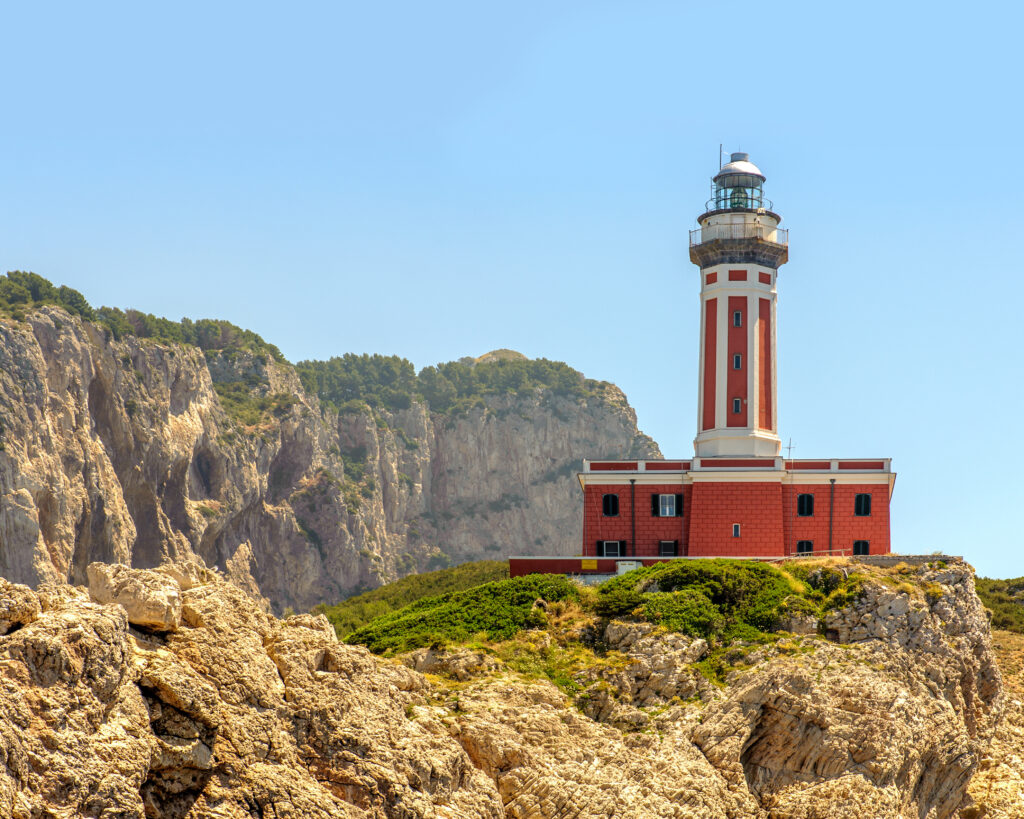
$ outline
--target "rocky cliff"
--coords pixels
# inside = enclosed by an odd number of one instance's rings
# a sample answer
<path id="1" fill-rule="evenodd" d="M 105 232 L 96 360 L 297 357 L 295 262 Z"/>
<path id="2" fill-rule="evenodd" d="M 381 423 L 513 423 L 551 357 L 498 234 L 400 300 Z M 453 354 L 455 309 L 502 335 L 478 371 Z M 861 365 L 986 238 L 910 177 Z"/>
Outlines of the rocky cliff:
<path id="1" fill-rule="evenodd" d="M 975 595 L 971 569 L 960 563 L 902 571 L 897 578 L 870 568 L 857 596 L 829 614 L 821 636 L 795 618 L 783 639 L 739 652 L 723 680 L 709 679 L 703 666 L 707 643 L 630 618 L 581 624 L 551 603 L 542 617 L 545 626 L 517 637 L 517 656 L 551 657 L 554 651 L 594 651 L 594 663 L 558 687 L 531 667 L 506 663 L 497 644 L 422 650 L 389 661 L 338 641 L 324 618 L 302 615 L 280 621 L 258 610 L 240 590 L 210 571 L 188 563 L 141 571 L 98 563 L 87 567 L 88 588 L 0 586 L 0 814 L 25 819 L 42 816 L 135 817 L 337 817 L 562 819 L 572 817 L 780 819 L 1018 817 L 1020 778 L 993 789 L 967 789 L 992 736 L 1002 725 L 1003 699 L 985 615 Z"/>
<path id="2" fill-rule="evenodd" d="M 582 456 L 657 455 L 657 447 L 637 430 L 635 416 L 621 392 L 610 384 L 583 398 L 561 396 L 550 390 L 488 398 L 465 411 L 434 415 L 419 401 L 400 411 L 370 410 L 338 414 L 305 392 L 293 367 L 250 351 L 219 353 L 127 335 L 118 341 L 101 327 L 55 306 L 41 306 L 19 320 L 0 319 L 0 576 L 32 586 L 59 580 L 83 583 L 89 562 L 120 562 L 142 568 L 197 556 L 280 611 L 289 606 L 302 611 L 426 567 L 514 553 L 573 553 L 580 547 L 579 497 L 574 475 Z"/>

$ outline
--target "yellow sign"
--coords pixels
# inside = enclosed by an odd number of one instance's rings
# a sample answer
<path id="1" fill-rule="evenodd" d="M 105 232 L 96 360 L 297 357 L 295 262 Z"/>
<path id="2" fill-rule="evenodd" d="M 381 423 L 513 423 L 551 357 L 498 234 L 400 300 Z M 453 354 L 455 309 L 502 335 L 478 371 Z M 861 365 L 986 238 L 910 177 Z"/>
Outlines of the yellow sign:
<path id="1" fill-rule="evenodd" d="M 581 562 L 581 569 L 584 570 L 590 569 L 595 571 L 598 567 L 597 559 L 583 559 Z"/>

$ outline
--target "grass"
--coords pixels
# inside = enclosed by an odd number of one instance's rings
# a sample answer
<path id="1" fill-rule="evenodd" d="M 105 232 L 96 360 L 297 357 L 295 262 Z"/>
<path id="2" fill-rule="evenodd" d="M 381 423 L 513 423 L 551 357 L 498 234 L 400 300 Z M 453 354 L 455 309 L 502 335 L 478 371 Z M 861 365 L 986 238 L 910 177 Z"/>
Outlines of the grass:
<path id="1" fill-rule="evenodd" d="M 395 582 L 354 596 L 332 606 L 319 605 L 315 610 L 326 615 L 341 638 L 374 619 L 402 608 L 421 599 L 463 590 L 508 577 L 508 564 L 502 561 L 479 561 L 431 572 L 410 575 Z"/>

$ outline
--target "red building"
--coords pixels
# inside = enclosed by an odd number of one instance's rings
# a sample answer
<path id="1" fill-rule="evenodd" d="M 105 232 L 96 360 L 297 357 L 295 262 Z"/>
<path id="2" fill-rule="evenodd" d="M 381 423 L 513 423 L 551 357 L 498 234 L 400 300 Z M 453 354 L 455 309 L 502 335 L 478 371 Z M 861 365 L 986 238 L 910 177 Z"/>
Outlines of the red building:
<path id="1" fill-rule="evenodd" d="M 657 461 L 616 460 L 586 461 L 578 477 L 583 491 L 583 544 L 578 557 L 512 557 L 509 566 L 513 576 L 535 572 L 612 573 L 635 564 L 677 558 L 730 556 L 768 559 L 800 554 L 889 554 L 889 504 L 895 478 L 887 458 L 794 460 L 781 458 L 777 428 L 776 311 L 778 268 L 788 260 L 788 231 L 779 228 L 781 218 L 763 195 L 764 176 L 745 154 L 736 152 L 713 179 L 714 194 L 690 235 L 690 258 L 700 269 L 700 365 L 695 456 L 691 460 Z"/>

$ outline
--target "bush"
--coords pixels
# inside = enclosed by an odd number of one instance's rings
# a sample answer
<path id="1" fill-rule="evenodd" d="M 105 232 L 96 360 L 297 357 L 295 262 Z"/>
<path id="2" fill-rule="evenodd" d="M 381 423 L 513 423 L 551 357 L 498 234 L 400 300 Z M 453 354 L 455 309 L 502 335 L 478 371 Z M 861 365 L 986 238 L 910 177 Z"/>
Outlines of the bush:
<path id="1" fill-rule="evenodd" d="M 725 619 L 719 609 L 699 588 L 685 588 L 676 592 L 659 592 L 646 595 L 643 604 L 643 615 L 647 620 L 664 626 L 670 630 L 707 638 L 721 632 L 725 624 Z"/>
<path id="2" fill-rule="evenodd" d="M 357 595 L 332 606 L 318 605 L 314 610 L 327 616 L 340 638 L 377 617 L 394 611 L 426 597 L 435 597 L 445 593 L 463 590 L 508 577 L 508 564 L 503 561 L 479 561 L 437 571 L 410 575 L 397 581 Z M 415 564 L 409 564 L 407 570 L 413 568 Z"/>
<path id="3" fill-rule="evenodd" d="M 992 611 L 992 628 L 1024 633 L 1024 578 L 1019 578 L 1004 580 L 984 578 L 976 578 L 976 587 L 978 595 L 986 607 Z"/>
<path id="4" fill-rule="evenodd" d="M 719 560 L 669 562 L 639 569 L 608 581 L 598 589 L 595 613 L 605 617 L 623 616 L 641 606 L 640 615 L 669 629 L 720 641 L 762 639 L 778 629 L 781 618 L 794 614 L 819 615 L 822 609 L 850 602 L 860 592 L 861 578 L 855 574 L 847 578 L 840 572 L 829 570 L 815 576 L 819 581 L 820 589 L 770 564 L 751 561 Z"/>
<path id="5" fill-rule="evenodd" d="M 395 612 L 381 616 L 348 635 L 345 642 L 366 645 L 372 652 L 389 654 L 408 651 L 421 647 L 465 641 L 477 634 L 483 634 L 490 640 L 506 640 L 525 629 L 541 627 L 546 623 L 543 611 L 534 605 L 537 600 L 548 602 L 578 598 L 579 594 L 575 585 L 565 577 L 556 575 L 532 575 L 488 583 L 471 589 L 423 599 Z"/>

